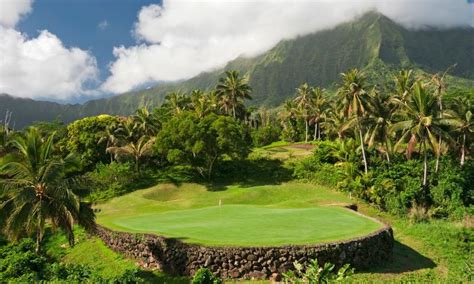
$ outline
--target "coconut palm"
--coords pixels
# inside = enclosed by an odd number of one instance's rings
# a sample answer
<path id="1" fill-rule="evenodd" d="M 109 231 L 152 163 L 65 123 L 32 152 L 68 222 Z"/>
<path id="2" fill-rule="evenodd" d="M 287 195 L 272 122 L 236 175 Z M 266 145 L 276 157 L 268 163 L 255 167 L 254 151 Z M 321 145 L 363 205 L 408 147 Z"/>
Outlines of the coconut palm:
<path id="1" fill-rule="evenodd" d="M 369 126 L 367 133 L 367 141 L 368 147 L 372 147 L 376 143 L 383 145 L 386 158 L 388 163 L 390 163 L 390 144 L 389 130 L 394 107 L 390 100 L 388 96 L 378 92 L 374 89 L 371 93 L 369 99 L 369 110 L 368 108 L 369 116 L 364 120 Z"/>
<path id="2" fill-rule="evenodd" d="M 417 143 L 421 145 L 424 158 L 423 183 L 425 189 L 427 185 L 428 165 L 427 159 L 429 147 L 436 153 L 439 149 L 436 135 L 448 137 L 447 133 L 442 129 L 442 122 L 439 116 L 439 110 L 437 104 L 437 97 L 428 91 L 420 81 L 414 84 L 413 91 L 406 102 L 398 101 L 400 108 L 397 113 L 400 120 L 392 125 L 391 131 L 397 132 L 401 131 L 402 134 L 395 147 L 397 147 L 408 139 L 407 152 L 407 157 L 410 158 L 412 152 Z"/>
<path id="3" fill-rule="evenodd" d="M 294 100 L 295 104 L 300 116 L 304 119 L 305 125 L 305 142 L 308 142 L 309 130 L 309 117 L 312 105 L 312 100 L 313 88 L 311 87 L 306 83 L 305 83 L 296 89 L 296 97 Z"/>
<path id="4" fill-rule="evenodd" d="M 343 112 L 349 124 L 355 124 L 359 134 L 365 173 L 367 174 L 368 168 L 364 144 L 362 122 L 362 118 L 365 116 L 366 112 L 368 97 L 366 90 L 366 78 L 364 74 L 356 69 L 352 69 L 346 73 L 342 73 L 343 84 L 338 90 L 338 94 L 340 98 Z"/>
<path id="5" fill-rule="evenodd" d="M 460 165 L 463 166 L 465 162 L 466 154 L 466 145 L 469 145 L 469 140 L 474 134 L 474 120 L 473 115 L 474 111 L 474 107 L 469 99 L 465 97 L 457 97 L 454 100 L 450 111 L 449 109 L 445 114 L 446 118 L 444 119 L 449 125 L 454 126 L 454 132 L 458 138 L 460 145 Z"/>
<path id="6" fill-rule="evenodd" d="M 320 140 L 322 131 L 321 127 L 323 119 L 324 119 L 327 113 L 328 107 L 328 102 L 324 95 L 324 91 L 320 88 L 313 88 L 312 92 L 311 105 L 311 110 L 312 116 L 311 121 L 314 125 L 314 135 L 313 140 Z"/>
<path id="7" fill-rule="evenodd" d="M 140 176 L 141 172 L 140 163 L 143 157 L 151 155 L 152 151 L 152 148 L 154 144 L 155 140 L 154 138 L 150 138 L 146 136 L 141 136 L 136 143 L 132 141 L 127 144 L 123 146 L 117 147 L 110 147 L 106 149 L 107 152 L 112 153 L 116 155 L 120 155 L 132 157 L 134 161 L 135 165 L 135 170 Z"/>
<path id="8" fill-rule="evenodd" d="M 409 95 L 412 90 L 415 81 L 413 77 L 413 71 L 411 70 L 402 70 L 395 76 L 394 80 L 395 84 L 395 93 L 393 97 L 393 98 L 399 100 L 397 101 L 405 102 Z"/>
<path id="9" fill-rule="evenodd" d="M 113 123 L 106 126 L 105 130 L 100 133 L 100 138 L 98 142 L 100 144 L 104 142 L 105 140 L 106 144 L 106 148 L 108 148 L 114 146 L 118 143 L 117 130 L 119 126 L 116 122 Z M 113 155 L 111 153 L 110 157 L 112 163 L 113 160 Z"/>
<path id="10" fill-rule="evenodd" d="M 0 164 L 0 174 L 6 177 L 0 182 L 3 186 L 5 200 L 0 206 L 0 227 L 11 239 L 17 239 L 24 234 L 36 234 L 36 252 L 41 251 L 41 245 L 47 223 L 51 224 L 53 228 L 60 228 L 64 230 L 68 237 L 70 245 L 74 245 L 73 225 L 76 222 L 90 229 L 94 226 L 94 214 L 88 205 L 83 203 L 73 190 L 74 182 L 68 176 L 71 170 L 78 167 L 79 163 L 75 157 L 70 155 L 63 159 L 53 155 L 53 144 L 54 134 L 47 137 L 42 137 L 36 128 L 30 128 L 25 135 L 19 135 L 12 139 L 11 144 L 15 152 L 5 157 Z"/>
<path id="11" fill-rule="evenodd" d="M 250 95 L 252 90 L 248 82 L 248 77 L 240 77 L 239 72 L 234 70 L 235 71 L 226 71 L 226 76 L 219 79 L 219 83 L 216 87 L 216 92 L 217 94 L 223 102 L 221 104 L 228 115 L 228 111 L 232 110 L 232 115 L 234 119 L 237 117 L 236 110 L 239 105 L 244 103 L 244 99 L 253 99 Z"/>
<path id="12" fill-rule="evenodd" d="M 163 103 L 163 107 L 169 110 L 172 115 L 176 115 L 189 108 L 189 99 L 185 94 L 178 91 L 179 92 L 172 92 L 166 95 L 165 98 L 165 102 Z"/>
<path id="13" fill-rule="evenodd" d="M 160 123 L 154 114 L 150 113 L 147 107 L 143 107 L 139 109 L 138 109 L 134 115 L 133 114 L 132 119 L 136 125 L 137 129 L 141 132 L 142 135 L 155 136 L 158 132 L 160 128 Z"/>

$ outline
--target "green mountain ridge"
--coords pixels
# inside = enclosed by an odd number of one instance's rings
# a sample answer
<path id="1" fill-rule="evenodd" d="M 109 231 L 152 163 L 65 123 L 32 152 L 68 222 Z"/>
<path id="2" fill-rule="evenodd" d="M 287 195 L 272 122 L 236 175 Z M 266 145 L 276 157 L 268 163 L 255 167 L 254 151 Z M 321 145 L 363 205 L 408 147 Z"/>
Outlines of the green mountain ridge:
<path id="1" fill-rule="evenodd" d="M 0 115 L 8 109 L 13 112 L 13 119 L 19 128 L 38 120 L 52 120 L 58 117 L 66 122 L 83 117 L 105 113 L 121 115 L 128 115 L 143 106 L 156 106 L 162 103 L 166 94 L 174 90 L 189 91 L 197 88 L 202 89 L 212 89 L 225 70 L 235 69 L 249 76 L 254 98 L 249 104 L 258 105 L 276 106 L 292 95 L 296 87 L 305 82 L 329 89 L 335 89 L 340 79 L 340 73 L 352 68 L 358 68 L 366 71 L 372 83 L 381 83 L 391 79 L 392 74 L 401 68 L 412 68 L 421 73 L 434 73 L 442 71 L 456 64 L 450 71 L 450 81 L 454 84 L 469 88 L 474 88 L 474 28 L 409 30 L 397 24 L 381 14 L 371 12 L 352 22 L 342 24 L 330 29 L 289 40 L 282 41 L 269 51 L 252 58 L 238 58 L 230 62 L 223 68 L 201 74 L 188 80 L 172 83 L 166 83 L 150 89 L 126 93 L 109 98 L 89 101 L 81 105 L 66 105 L 22 99 L 17 99 L 4 95 L 0 95 Z"/>

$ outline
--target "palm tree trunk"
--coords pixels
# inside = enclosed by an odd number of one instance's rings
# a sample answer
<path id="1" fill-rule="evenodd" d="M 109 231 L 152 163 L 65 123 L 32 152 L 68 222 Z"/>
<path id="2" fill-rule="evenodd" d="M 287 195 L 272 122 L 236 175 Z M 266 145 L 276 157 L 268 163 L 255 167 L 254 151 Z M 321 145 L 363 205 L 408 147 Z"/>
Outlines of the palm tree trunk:
<path id="1" fill-rule="evenodd" d="M 439 165 L 441 153 L 441 136 L 440 134 L 438 141 L 438 145 L 437 150 L 436 157 L 435 172 L 437 173 L 439 169 Z"/>
<path id="2" fill-rule="evenodd" d="M 319 122 L 318 123 L 318 140 L 321 140 L 321 126 Z"/>
<path id="3" fill-rule="evenodd" d="M 424 164 L 423 181 L 423 187 L 425 188 L 427 184 L 427 170 L 428 166 L 427 159 L 426 142 L 427 141 L 423 140 L 423 147 L 424 157 L 424 161 L 423 166 Z"/>
<path id="4" fill-rule="evenodd" d="M 138 155 L 136 158 L 135 156 L 135 169 L 139 176 L 141 175 L 139 160 L 139 159 Z"/>
<path id="5" fill-rule="evenodd" d="M 461 167 L 464 165 L 465 161 L 465 147 L 466 139 L 466 135 L 464 132 L 463 136 L 463 140 L 461 148 L 461 159 L 460 163 Z"/>
<path id="6" fill-rule="evenodd" d="M 37 228 L 36 237 L 36 244 L 35 251 L 37 254 L 40 253 L 41 247 L 41 231 L 39 227 Z"/>
<path id="7" fill-rule="evenodd" d="M 363 159 L 364 165 L 364 171 L 366 175 L 368 173 L 368 169 L 366 156 L 365 151 L 363 138 L 362 129 L 360 123 L 358 123 L 359 129 L 359 133 L 361 145 Z"/>
<path id="8" fill-rule="evenodd" d="M 318 131 L 317 127 L 317 123 L 315 122 L 314 130 L 313 141 L 315 141 L 317 137 L 317 133 Z"/>
<path id="9" fill-rule="evenodd" d="M 233 104 L 232 108 L 233 114 L 233 118 L 236 119 L 236 114 L 235 107 Z"/>
<path id="10" fill-rule="evenodd" d="M 309 126 L 307 118 L 305 118 L 305 142 L 308 142 L 308 136 Z"/>
<path id="11" fill-rule="evenodd" d="M 390 157 L 389 148 L 388 141 L 387 139 L 385 140 L 386 154 L 387 161 L 390 165 Z"/>

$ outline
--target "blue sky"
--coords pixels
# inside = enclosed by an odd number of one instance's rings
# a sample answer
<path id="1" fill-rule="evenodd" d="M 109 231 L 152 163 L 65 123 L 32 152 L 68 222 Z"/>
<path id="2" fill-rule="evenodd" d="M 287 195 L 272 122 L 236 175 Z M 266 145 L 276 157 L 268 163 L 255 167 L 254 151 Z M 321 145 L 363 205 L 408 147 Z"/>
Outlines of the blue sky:
<path id="1" fill-rule="evenodd" d="M 33 2 L 33 11 L 16 26 L 20 31 L 26 33 L 31 37 L 36 37 L 39 30 L 47 30 L 59 37 L 65 46 L 70 47 L 78 47 L 84 50 L 88 50 L 95 56 L 100 72 L 100 81 L 104 80 L 110 75 L 107 65 L 115 59 L 112 52 L 114 46 L 130 46 L 136 44 L 137 40 L 133 37 L 132 32 L 134 24 L 137 20 L 137 15 L 141 7 L 155 3 L 160 5 L 160 1 L 144 0 L 37 0 Z M 81 101 L 88 98 L 78 97 L 75 101 Z"/>
<path id="2" fill-rule="evenodd" d="M 188 79 L 200 73 L 222 67 L 228 62 L 240 56 L 253 56 L 263 53 L 282 41 L 333 27 L 338 24 L 353 20 L 369 11 L 378 11 L 407 28 L 425 29 L 430 28 L 474 27 L 474 6 L 470 0 L 257 0 L 92 0 L 0 0 L 0 93 L 6 93 L 14 96 L 63 102 L 78 102 L 144 88 L 162 82 Z"/>

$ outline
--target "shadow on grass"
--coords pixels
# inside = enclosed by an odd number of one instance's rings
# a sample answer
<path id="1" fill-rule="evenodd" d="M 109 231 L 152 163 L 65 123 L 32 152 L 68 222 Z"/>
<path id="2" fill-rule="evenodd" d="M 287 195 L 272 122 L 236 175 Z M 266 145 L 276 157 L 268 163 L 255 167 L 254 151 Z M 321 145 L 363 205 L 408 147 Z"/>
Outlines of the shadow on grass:
<path id="1" fill-rule="evenodd" d="M 237 161 L 236 160 L 228 161 L 223 161 L 219 166 L 219 170 L 215 172 L 215 176 L 211 181 L 204 182 L 209 191 L 221 191 L 226 190 L 229 185 L 239 185 L 242 187 L 249 187 L 265 185 L 275 185 L 290 181 L 292 178 L 292 170 L 283 166 L 282 160 L 260 158 L 262 159 L 249 159 Z"/>
<path id="2" fill-rule="evenodd" d="M 399 273 L 410 272 L 422 269 L 435 268 L 436 264 L 429 258 L 426 257 L 419 253 L 415 250 L 408 246 L 397 241 L 395 241 L 394 245 L 393 256 L 393 260 L 382 265 L 365 271 L 360 272 L 379 273 Z"/>

